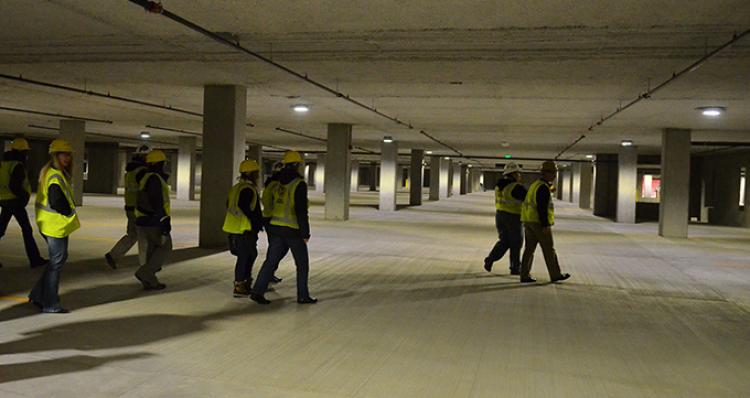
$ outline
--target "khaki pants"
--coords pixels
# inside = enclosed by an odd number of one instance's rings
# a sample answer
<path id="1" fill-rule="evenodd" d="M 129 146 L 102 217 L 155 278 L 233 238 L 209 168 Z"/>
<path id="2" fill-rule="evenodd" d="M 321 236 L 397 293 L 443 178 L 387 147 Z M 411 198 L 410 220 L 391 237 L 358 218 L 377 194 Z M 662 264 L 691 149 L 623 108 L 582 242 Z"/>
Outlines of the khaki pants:
<path id="1" fill-rule="evenodd" d="M 171 253 L 172 249 L 171 235 L 163 235 L 160 227 L 142 227 L 138 226 L 138 240 L 145 240 L 146 250 L 146 262 L 137 270 L 136 275 L 147 284 L 151 286 L 156 286 L 159 282 L 155 274 L 160 271 Z"/>
<path id="2" fill-rule="evenodd" d="M 539 223 L 524 223 L 525 239 L 525 249 L 523 255 L 520 275 L 522 279 L 529 277 L 534 257 L 534 253 L 538 244 L 541 246 L 550 277 L 553 281 L 561 277 L 561 273 L 554 245 L 551 228 L 547 228 L 546 232 Z"/>
<path id="3" fill-rule="evenodd" d="M 136 226 L 136 217 L 133 211 L 128 210 L 126 213 L 128 221 L 126 234 L 120 239 L 110 251 L 109 253 L 116 262 L 119 262 L 137 242 L 139 245 L 138 249 L 139 251 L 139 265 L 145 264 L 146 260 L 146 241 L 138 238 L 138 230 Z"/>

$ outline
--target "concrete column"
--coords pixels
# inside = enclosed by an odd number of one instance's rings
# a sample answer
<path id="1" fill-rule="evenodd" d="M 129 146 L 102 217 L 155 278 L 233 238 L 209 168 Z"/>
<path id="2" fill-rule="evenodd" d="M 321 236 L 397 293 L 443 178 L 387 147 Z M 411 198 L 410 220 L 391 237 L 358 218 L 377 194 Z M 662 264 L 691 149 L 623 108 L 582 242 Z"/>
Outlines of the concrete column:
<path id="1" fill-rule="evenodd" d="M 196 137 L 179 137 L 179 143 L 176 180 L 177 184 L 177 198 L 183 200 L 195 200 L 195 178 L 196 156 Z"/>
<path id="2" fill-rule="evenodd" d="M 369 191 L 373 192 L 377 190 L 378 178 L 378 166 L 376 162 L 372 162 L 372 163 L 369 169 Z"/>
<path id="3" fill-rule="evenodd" d="M 173 150 L 164 150 L 165 154 L 167 158 L 167 163 L 165 167 L 169 169 L 168 173 L 170 176 L 168 183 L 170 186 L 170 192 L 177 192 L 177 181 L 176 177 L 178 173 L 178 152 Z"/>
<path id="4" fill-rule="evenodd" d="M 580 164 L 579 185 L 579 208 L 584 209 L 591 209 L 592 192 L 593 180 L 593 165 L 590 163 Z"/>
<path id="5" fill-rule="evenodd" d="M 132 156 L 132 149 L 128 149 L 120 150 L 118 153 L 118 161 L 117 172 L 118 170 L 117 185 L 119 187 L 125 187 L 125 179 L 124 179 L 126 167 L 129 160 Z"/>
<path id="6" fill-rule="evenodd" d="M 659 209 L 659 236 L 674 238 L 687 238 L 688 234 L 689 210 L 689 197 L 691 134 L 691 130 L 675 129 L 665 129 L 662 134 L 661 177 L 661 193 Z"/>
<path id="7" fill-rule="evenodd" d="M 118 143 L 91 143 L 86 145 L 88 169 L 87 177 L 84 183 L 84 191 L 87 193 L 116 194 L 119 174 L 118 166 L 119 166 Z"/>
<path id="8" fill-rule="evenodd" d="M 747 162 L 745 166 L 745 186 L 744 199 L 745 197 L 743 216 L 743 226 L 750 229 L 750 162 Z M 705 189 L 703 189 L 701 201 L 704 202 L 705 193 Z M 701 213 L 701 221 L 707 220 L 707 215 L 705 219 Z M 705 187 L 705 180 L 701 182 Z M 701 207 L 702 211 L 700 212 L 703 213 L 703 204 Z"/>
<path id="9" fill-rule="evenodd" d="M 618 156 L 618 176 L 616 222 L 620 223 L 635 223 L 636 219 L 636 212 L 637 168 L 637 148 L 633 146 L 629 147 L 621 147 Z"/>
<path id="10" fill-rule="evenodd" d="M 431 156 L 430 188 L 430 200 L 441 200 L 449 197 L 450 161 L 438 156 Z"/>
<path id="11" fill-rule="evenodd" d="M 464 195 L 468 193 L 469 193 L 468 182 L 468 169 L 469 171 L 468 165 L 461 165 L 460 168 L 460 184 L 459 191 L 460 195 Z"/>
<path id="12" fill-rule="evenodd" d="M 314 176 L 315 184 L 315 188 L 316 192 L 323 193 L 325 192 L 325 183 L 326 161 L 326 154 L 318 154 L 317 159 Z"/>
<path id="13" fill-rule="evenodd" d="M 379 210 L 384 211 L 391 212 L 396 210 L 396 200 L 401 168 L 398 165 L 398 145 L 396 141 L 391 142 L 381 142 L 381 149 L 380 185 L 379 198 Z"/>
<path id="14" fill-rule="evenodd" d="M 328 130 L 325 185 L 325 218 L 328 220 L 349 220 L 349 210 L 351 186 L 351 160 L 352 128 L 352 124 L 345 124 L 333 123 L 328 125 Z"/>
<path id="15" fill-rule="evenodd" d="M 72 185 L 74 201 L 76 205 L 81 206 L 83 203 L 84 174 L 85 148 L 85 121 L 81 120 L 60 120 L 60 138 L 66 140 L 72 145 L 74 152 L 74 161 L 72 173 Z"/>
<path id="16" fill-rule="evenodd" d="M 411 154 L 409 174 L 409 180 L 410 198 L 409 202 L 410 206 L 418 206 L 422 204 L 423 168 L 424 154 L 424 150 L 420 149 L 412 149 Z"/>
<path id="17" fill-rule="evenodd" d="M 452 183 L 451 194 L 456 196 L 460 195 L 460 187 L 462 178 L 461 174 L 463 165 L 455 161 L 452 165 Z"/>
<path id="18" fill-rule="evenodd" d="M 574 163 L 571 170 L 572 176 L 572 191 L 571 189 L 572 196 L 571 201 L 576 204 L 580 204 L 581 194 L 580 190 L 581 178 L 581 163 Z"/>
<path id="19" fill-rule="evenodd" d="M 356 192 L 358 191 L 359 183 L 359 161 L 352 161 L 351 164 L 351 192 Z"/>
<path id="20" fill-rule="evenodd" d="M 246 91 L 245 86 L 227 85 L 209 85 L 204 88 L 203 146 L 201 167 L 202 171 L 200 210 L 199 241 L 200 247 L 226 247 L 226 235 L 222 232 L 222 228 L 226 210 L 225 204 L 228 192 L 234 183 L 238 174 L 239 165 L 245 156 Z"/>

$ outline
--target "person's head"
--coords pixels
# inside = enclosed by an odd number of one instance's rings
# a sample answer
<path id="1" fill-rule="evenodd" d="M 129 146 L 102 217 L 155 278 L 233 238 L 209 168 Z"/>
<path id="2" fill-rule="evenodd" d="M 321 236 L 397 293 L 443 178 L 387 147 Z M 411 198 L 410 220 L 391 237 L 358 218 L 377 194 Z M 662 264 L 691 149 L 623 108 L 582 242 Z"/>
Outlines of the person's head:
<path id="1" fill-rule="evenodd" d="M 291 169 L 295 170 L 300 173 L 302 172 L 302 167 L 304 163 L 304 159 L 300 153 L 296 151 L 287 151 L 284 156 L 282 162 L 284 169 Z"/>
<path id="2" fill-rule="evenodd" d="M 154 171 L 163 171 L 164 165 L 166 161 L 166 155 L 163 151 L 159 150 L 152 150 L 146 155 L 145 160 L 146 163 L 149 168 Z"/>
<path id="3" fill-rule="evenodd" d="M 73 165 L 73 149 L 70 143 L 62 139 L 55 139 L 50 144 L 49 149 L 50 159 L 41 170 L 39 178 L 40 184 L 44 184 L 48 169 L 53 168 L 62 172 L 67 178 L 71 178 Z"/>
<path id="4" fill-rule="evenodd" d="M 520 166 L 514 162 L 510 162 L 504 166 L 503 175 L 507 177 L 511 177 L 516 181 L 520 181 L 522 177 L 521 174 L 521 170 L 522 170 Z"/>
<path id="5" fill-rule="evenodd" d="M 241 162 L 239 169 L 241 179 L 254 183 L 257 183 L 259 173 L 260 169 L 259 164 L 254 160 L 245 160 Z"/>
<path id="6" fill-rule="evenodd" d="M 144 144 L 144 145 L 139 146 L 133 154 L 132 161 L 137 162 L 145 163 L 146 159 L 146 157 L 152 150 L 148 145 Z"/>
<path id="7" fill-rule="evenodd" d="M 29 144 L 27 140 L 23 138 L 16 138 L 11 143 L 10 150 L 16 152 L 18 159 L 23 162 L 26 160 L 30 148 Z"/>
<path id="8" fill-rule="evenodd" d="M 556 164 L 552 161 L 545 161 L 542 165 L 541 170 L 542 178 L 549 183 L 553 182 L 557 176 L 557 169 Z"/>
<path id="9" fill-rule="evenodd" d="M 282 170 L 283 166 L 283 163 L 281 162 L 277 162 L 273 165 L 272 174 L 274 174 Z"/>

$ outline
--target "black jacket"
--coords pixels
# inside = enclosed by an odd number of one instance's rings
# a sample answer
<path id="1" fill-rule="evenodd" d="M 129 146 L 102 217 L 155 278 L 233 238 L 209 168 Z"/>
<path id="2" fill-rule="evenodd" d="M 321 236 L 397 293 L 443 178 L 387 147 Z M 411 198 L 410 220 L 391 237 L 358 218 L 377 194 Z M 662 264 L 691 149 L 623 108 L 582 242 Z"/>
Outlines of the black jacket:
<path id="1" fill-rule="evenodd" d="M 48 206 L 57 212 L 65 216 L 69 216 L 72 215 L 73 211 L 64 193 L 62 188 L 58 184 L 54 184 L 49 187 L 49 189 L 47 193 L 48 197 Z"/>
<path id="2" fill-rule="evenodd" d="M 510 192 L 512 197 L 517 200 L 524 201 L 527 193 L 527 189 L 523 185 L 519 184 Z M 514 182 L 518 182 L 513 177 L 509 176 L 505 176 L 497 182 L 496 187 L 501 190 L 502 190 L 508 185 Z"/>
<path id="3" fill-rule="evenodd" d="M 162 186 L 157 176 L 152 176 L 146 181 L 145 190 L 139 193 L 139 207 L 142 200 L 145 201 L 146 207 L 141 207 L 147 215 L 138 217 L 135 225 L 149 227 L 161 227 L 164 234 L 171 232 L 171 224 L 169 219 L 164 210 L 164 204 Z M 168 182 L 170 176 L 164 172 L 162 167 L 152 167 L 139 172 L 136 177 L 139 182 L 144 178 L 146 173 L 153 172 L 159 174 L 165 182 Z"/>
<path id="4" fill-rule="evenodd" d="M 294 194 L 295 208 L 295 212 L 299 226 L 299 230 L 287 227 L 271 225 L 269 223 L 266 230 L 271 234 L 286 237 L 300 237 L 303 239 L 310 239 L 310 229 L 308 211 L 307 184 L 303 181 L 298 184 Z M 283 169 L 279 174 L 279 182 L 284 185 L 289 183 L 296 178 L 302 178 L 296 170 L 290 169 Z"/>
<path id="5" fill-rule="evenodd" d="M 543 180 L 544 184 L 537 190 L 536 196 L 537 206 L 537 210 L 539 215 L 540 223 L 542 227 L 546 227 L 550 226 L 548 219 L 549 204 L 551 200 L 551 193 L 549 187 L 549 183 Z"/>
<path id="6" fill-rule="evenodd" d="M 244 188 L 240 193 L 238 201 L 238 207 L 250 221 L 252 226 L 252 230 L 251 232 L 256 234 L 262 231 L 264 223 L 261 208 L 261 200 L 258 193 L 248 188 Z M 251 204 L 253 200 L 252 195 L 255 195 L 255 199 L 256 205 L 254 209 L 251 209 Z"/>
<path id="7" fill-rule="evenodd" d="M 10 177 L 9 186 L 9 190 L 17 197 L 11 200 L 2 202 L 3 205 L 10 206 L 20 206 L 24 207 L 28 204 L 30 196 L 28 192 L 26 192 L 23 186 L 27 175 L 25 164 L 26 158 L 18 151 L 11 150 L 3 154 L 3 161 L 17 161 L 21 163 L 15 167 Z"/>

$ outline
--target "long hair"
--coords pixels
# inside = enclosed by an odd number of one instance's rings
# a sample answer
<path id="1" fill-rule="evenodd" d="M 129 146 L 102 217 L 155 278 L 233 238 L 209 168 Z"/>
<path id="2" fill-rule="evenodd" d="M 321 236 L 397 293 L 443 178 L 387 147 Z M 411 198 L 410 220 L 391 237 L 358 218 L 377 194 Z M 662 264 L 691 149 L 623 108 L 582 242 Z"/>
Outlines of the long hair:
<path id="1" fill-rule="evenodd" d="M 67 168 L 63 168 L 58 158 L 57 154 L 51 154 L 50 159 L 43 167 L 40 172 L 39 177 L 39 185 L 43 187 L 46 183 L 46 176 L 48 171 L 50 167 L 60 171 L 64 174 L 65 178 L 70 182 L 72 177 L 72 171 L 74 163 L 72 159 L 70 164 Z"/>

